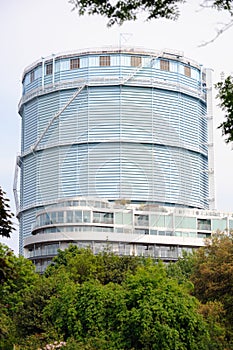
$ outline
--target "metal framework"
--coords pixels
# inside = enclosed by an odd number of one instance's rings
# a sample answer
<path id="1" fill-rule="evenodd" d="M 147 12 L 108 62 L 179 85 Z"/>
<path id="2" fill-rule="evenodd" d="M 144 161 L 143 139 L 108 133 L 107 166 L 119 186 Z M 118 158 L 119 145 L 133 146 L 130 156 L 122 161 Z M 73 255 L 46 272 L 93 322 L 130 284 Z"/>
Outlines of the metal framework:
<path id="1" fill-rule="evenodd" d="M 214 150 L 213 129 L 213 115 L 212 94 L 212 82 L 211 69 L 206 69 L 207 99 L 207 109 L 208 131 L 208 158 L 209 170 L 208 168 L 209 176 L 209 209 L 215 209 L 215 183 L 214 162 Z"/>
<path id="2" fill-rule="evenodd" d="M 34 152 L 37 148 L 37 147 L 47 132 L 55 120 L 60 117 L 60 116 L 65 110 L 75 99 L 81 92 L 85 87 L 88 87 L 88 83 L 87 85 L 86 83 L 77 88 L 77 89 L 73 95 L 67 102 L 52 118 L 38 139 L 35 144 L 31 147 L 31 151 Z M 135 76 L 140 69 L 142 69 L 142 62 L 140 65 L 136 67 L 134 71 L 122 81 L 121 85 L 124 85 Z M 155 59 L 156 59 L 164 54 L 162 52 L 155 57 L 151 57 L 149 61 L 150 62 Z M 54 64 L 54 57 L 53 59 L 53 66 Z M 42 87 L 44 87 L 43 82 L 42 83 Z M 53 80 L 53 84 L 54 86 L 54 82 Z M 54 73 L 54 68 L 53 71 Z"/>
<path id="3" fill-rule="evenodd" d="M 16 157 L 15 170 L 14 177 L 13 190 L 15 202 L 16 210 L 18 214 L 19 209 L 19 205 L 18 188 L 18 175 L 20 164 L 20 156 L 18 156 Z"/>
<path id="4" fill-rule="evenodd" d="M 35 151 L 38 145 L 50 127 L 53 123 L 62 113 L 72 102 L 85 87 L 87 85 L 83 85 L 77 89 L 73 95 L 61 109 L 61 110 L 56 113 L 50 121 L 41 135 L 36 142 L 32 147 L 31 149 L 33 153 Z"/>

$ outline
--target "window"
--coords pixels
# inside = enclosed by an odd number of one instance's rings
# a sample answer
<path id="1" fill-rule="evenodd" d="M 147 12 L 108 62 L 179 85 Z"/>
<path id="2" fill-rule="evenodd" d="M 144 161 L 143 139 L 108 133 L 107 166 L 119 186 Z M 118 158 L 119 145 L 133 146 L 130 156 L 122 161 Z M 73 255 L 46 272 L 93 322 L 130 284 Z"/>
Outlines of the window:
<path id="1" fill-rule="evenodd" d="M 54 64 L 50 63 L 46 65 L 46 75 L 51 75 L 53 72 L 53 65 Z"/>
<path id="2" fill-rule="evenodd" d="M 169 61 L 165 60 L 160 60 L 160 69 L 165 71 L 169 71 L 170 69 Z"/>
<path id="3" fill-rule="evenodd" d="M 206 230 L 211 231 L 211 220 L 209 219 L 197 219 L 197 226 L 198 230 Z"/>
<path id="4" fill-rule="evenodd" d="M 131 66 L 137 67 L 141 65 L 142 61 L 142 58 L 138 56 L 131 56 Z"/>
<path id="5" fill-rule="evenodd" d="M 100 56 L 99 61 L 100 66 L 110 66 L 110 56 Z"/>
<path id="6" fill-rule="evenodd" d="M 70 69 L 76 69 L 80 68 L 80 59 L 78 58 L 74 58 L 76 59 L 71 59 L 70 62 Z"/>
<path id="7" fill-rule="evenodd" d="M 83 211 L 83 221 L 86 222 L 90 222 L 90 212 L 88 211 Z"/>
<path id="8" fill-rule="evenodd" d="M 30 74 L 30 83 L 32 83 L 35 79 L 35 71 L 31 71 Z"/>
<path id="9" fill-rule="evenodd" d="M 112 224 L 113 222 L 113 213 L 96 212 L 93 212 L 93 222 L 95 223 L 99 223 Z"/>
<path id="10" fill-rule="evenodd" d="M 56 224 L 57 222 L 57 212 L 52 212 L 51 215 L 51 220 L 52 224 Z"/>
<path id="11" fill-rule="evenodd" d="M 58 219 L 57 217 L 58 223 L 63 223 L 64 221 L 64 212 L 63 211 L 59 211 L 58 214 Z"/>
<path id="12" fill-rule="evenodd" d="M 75 213 L 75 222 L 82 222 L 82 211 L 78 210 L 76 210 Z"/>
<path id="13" fill-rule="evenodd" d="M 191 67 L 189 66 L 184 66 L 184 73 L 186 76 L 191 77 Z"/>
<path id="14" fill-rule="evenodd" d="M 67 211 L 66 214 L 66 222 L 68 223 L 72 223 L 73 221 L 73 211 Z"/>
<path id="15" fill-rule="evenodd" d="M 42 214 L 42 220 L 41 221 L 42 225 L 50 225 L 51 223 L 51 219 L 49 214 Z"/>
<path id="16" fill-rule="evenodd" d="M 134 232 L 136 234 L 149 234 L 149 230 L 147 229 L 135 229 Z"/>
<path id="17" fill-rule="evenodd" d="M 149 224 L 149 215 L 140 215 L 136 214 L 135 217 L 135 225 L 140 226 L 148 226 Z"/>

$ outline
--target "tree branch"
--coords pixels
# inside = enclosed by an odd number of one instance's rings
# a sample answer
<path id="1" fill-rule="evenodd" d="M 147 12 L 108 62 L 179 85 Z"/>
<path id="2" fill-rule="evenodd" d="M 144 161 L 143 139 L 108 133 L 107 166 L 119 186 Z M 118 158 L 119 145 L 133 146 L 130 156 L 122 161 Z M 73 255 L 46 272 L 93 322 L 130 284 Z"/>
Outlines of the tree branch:
<path id="1" fill-rule="evenodd" d="M 223 24 L 222 28 L 218 29 L 217 28 L 217 32 L 216 34 L 211 40 L 203 42 L 202 44 L 198 45 L 198 47 L 202 47 L 206 46 L 211 43 L 213 42 L 221 35 L 231 27 L 233 26 L 233 19 L 232 17 L 231 21 L 225 24 Z"/>

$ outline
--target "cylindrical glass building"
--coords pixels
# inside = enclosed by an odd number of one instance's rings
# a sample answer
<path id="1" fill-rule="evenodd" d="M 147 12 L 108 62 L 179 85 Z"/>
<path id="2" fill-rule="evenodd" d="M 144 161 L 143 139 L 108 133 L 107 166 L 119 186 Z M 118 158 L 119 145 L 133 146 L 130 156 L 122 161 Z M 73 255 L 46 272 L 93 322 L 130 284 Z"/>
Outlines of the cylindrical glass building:
<path id="1" fill-rule="evenodd" d="M 205 209 L 209 207 L 208 170 L 208 139 L 205 72 L 200 65 L 184 57 L 182 52 L 170 51 L 156 51 L 133 48 L 102 48 L 55 55 L 39 60 L 26 69 L 23 75 L 23 95 L 19 105 L 19 112 L 22 118 L 22 147 L 18 163 L 21 169 L 21 193 L 19 213 L 21 232 L 21 250 L 23 246 L 23 238 L 31 235 L 38 211 L 47 206 L 71 197 L 100 198 L 112 201 L 123 199 L 135 204 L 143 203 L 170 206 Z"/>

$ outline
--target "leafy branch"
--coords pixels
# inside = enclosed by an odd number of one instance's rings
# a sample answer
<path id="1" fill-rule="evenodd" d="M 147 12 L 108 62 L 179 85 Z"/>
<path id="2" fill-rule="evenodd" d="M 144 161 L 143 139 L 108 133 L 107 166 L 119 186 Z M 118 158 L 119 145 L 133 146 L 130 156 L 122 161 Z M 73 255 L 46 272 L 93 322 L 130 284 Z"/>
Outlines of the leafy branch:
<path id="1" fill-rule="evenodd" d="M 221 102 L 220 101 L 220 106 L 225 113 L 225 121 L 221 123 L 219 127 L 217 127 L 222 129 L 222 134 L 227 137 L 225 141 L 228 143 L 233 141 L 233 78 L 232 76 L 228 76 L 223 82 L 218 82 L 215 86 L 218 91 L 217 98 L 219 98 Z"/>

